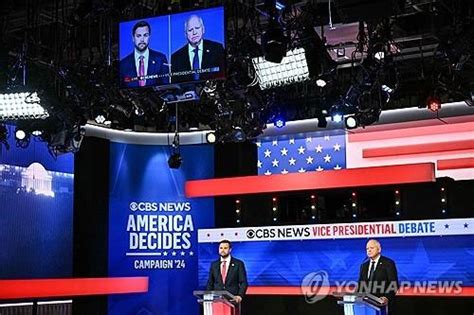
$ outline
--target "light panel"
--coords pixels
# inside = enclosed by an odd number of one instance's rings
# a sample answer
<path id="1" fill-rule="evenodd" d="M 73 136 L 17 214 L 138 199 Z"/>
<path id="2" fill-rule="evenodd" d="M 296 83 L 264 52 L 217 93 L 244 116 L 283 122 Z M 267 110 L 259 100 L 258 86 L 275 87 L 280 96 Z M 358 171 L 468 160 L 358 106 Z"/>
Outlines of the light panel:
<path id="1" fill-rule="evenodd" d="M 43 119 L 49 116 L 48 112 L 40 105 L 40 98 L 36 92 L 23 92 L 17 93 L 0 94 L 0 120 L 12 120 L 35 119 Z"/>
<path id="2" fill-rule="evenodd" d="M 304 50 L 303 48 L 299 48 L 287 52 L 287 56 L 283 58 L 281 63 L 275 63 L 266 61 L 263 57 L 257 57 L 252 59 L 253 65 L 256 71 L 261 90 L 304 81 L 309 79 L 309 72 Z"/>

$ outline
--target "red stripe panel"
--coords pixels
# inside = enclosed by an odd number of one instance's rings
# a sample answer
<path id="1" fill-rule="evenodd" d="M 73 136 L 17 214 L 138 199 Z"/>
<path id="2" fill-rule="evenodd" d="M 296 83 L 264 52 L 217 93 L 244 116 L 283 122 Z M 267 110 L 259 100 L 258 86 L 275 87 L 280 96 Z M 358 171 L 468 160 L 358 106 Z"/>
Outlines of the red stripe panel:
<path id="1" fill-rule="evenodd" d="M 363 158 L 371 158 L 393 156 L 405 155 L 418 154 L 440 152 L 451 151 L 466 150 L 470 150 L 474 149 L 474 140 L 461 140 L 463 141 L 458 141 L 435 143 L 422 144 L 401 146 L 397 146 L 378 148 L 363 149 Z"/>
<path id="2" fill-rule="evenodd" d="M 0 299 L 13 299 L 36 298 L 59 297 L 114 294 L 133 293 L 143 293 L 148 292 L 148 277 L 118 277 L 116 278 L 80 278 L 58 279 L 43 279 L 21 280 L 0 280 Z"/>
<path id="3" fill-rule="evenodd" d="M 185 188 L 186 197 L 199 197 L 248 194 L 319 189 L 366 186 L 399 184 L 410 183 L 429 182 L 435 180 L 434 171 L 434 163 L 423 163 L 419 164 L 415 164 L 359 168 L 317 172 L 282 174 L 267 176 L 253 176 L 215 179 L 186 181 Z"/>
<path id="4" fill-rule="evenodd" d="M 474 168 L 474 158 L 459 158 L 457 159 L 452 159 L 438 160 L 437 163 L 437 169 L 440 170 L 453 169 Z"/>
<path id="5" fill-rule="evenodd" d="M 418 136 L 443 135 L 451 133 L 472 132 L 474 129 L 474 117 L 470 116 L 471 121 L 467 122 L 450 124 L 430 125 L 425 126 L 420 125 L 420 121 L 391 124 L 377 126 L 378 127 L 385 127 L 385 129 L 375 127 L 368 130 L 366 129 L 357 129 L 348 133 L 348 141 L 352 142 L 380 140 L 389 140 L 395 138 L 405 138 Z M 389 127 L 394 129 L 386 129 Z"/>
<path id="6" fill-rule="evenodd" d="M 451 293 L 447 290 L 424 290 L 421 288 L 416 289 L 412 287 L 408 288 L 400 289 L 396 296 L 423 296 L 456 297 L 474 297 L 474 287 L 461 287 L 459 292 L 454 288 Z M 256 286 L 254 287 L 249 287 L 246 294 L 253 295 L 304 295 L 303 291 L 301 287 L 283 286 L 269 286 L 265 287 Z M 334 292 L 354 292 L 350 290 L 341 290 L 336 287 L 330 286 L 332 287 L 318 287 L 316 293 L 314 288 L 308 287 L 303 289 L 307 292 L 310 292 L 314 294 L 324 295 L 328 294 L 330 295 Z"/>

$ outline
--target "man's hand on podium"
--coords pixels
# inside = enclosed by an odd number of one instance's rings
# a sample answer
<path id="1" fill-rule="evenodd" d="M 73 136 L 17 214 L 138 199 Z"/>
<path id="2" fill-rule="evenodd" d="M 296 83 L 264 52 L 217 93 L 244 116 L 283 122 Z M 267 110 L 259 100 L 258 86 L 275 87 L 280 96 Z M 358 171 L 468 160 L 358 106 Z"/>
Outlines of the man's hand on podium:
<path id="1" fill-rule="evenodd" d="M 232 300 L 233 302 L 240 303 L 242 301 L 242 297 L 241 296 L 235 295 L 233 299 Z"/>
<path id="2" fill-rule="evenodd" d="M 384 305 L 387 305 L 388 303 L 388 298 L 387 298 L 383 296 L 379 298 L 382 299 Z"/>

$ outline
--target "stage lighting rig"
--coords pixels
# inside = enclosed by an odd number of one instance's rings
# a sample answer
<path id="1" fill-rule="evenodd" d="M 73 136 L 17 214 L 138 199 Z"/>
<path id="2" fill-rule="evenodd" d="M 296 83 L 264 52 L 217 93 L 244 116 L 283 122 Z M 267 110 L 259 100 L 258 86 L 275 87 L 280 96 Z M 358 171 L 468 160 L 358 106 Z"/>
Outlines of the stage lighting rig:
<path id="1" fill-rule="evenodd" d="M 12 93 L 0 94 L 0 120 L 15 120 L 38 119 L 43 119 L 48 118 L 49 114 L 41 105 L 41 100 L 37 92 L 21 92 L 17 93 Z"/>
<path id="2" fill-rule="evenodd" d="M 171 149 L 170 156 L 168 160 L 168 164 L 171 169 L 178 169 L 181 165 L 183 161 L 182 157 L 180 153 L 180 149 L 179 134 L 176 129 L 176 132 L 173 141 L 171 145 Z M 178 123 L 176 118 L 176 120 L 176 127 Z"/>
<path id="3" fill-rule="evenodd" d="M 28 146 L 30 142 L 30 134 L 25 130 L 20 127 L 17 126 L 15 131 L 15 135 L 16 143 L 17 147 L 24 148 L 28 147 Z"/>
<path id="4" fill-rule="evenodd" d="M 262 37 L 262 46 L 264 53 L 264 59 L 269 62 L 278 63 L 282 62 L 282 60 L 287 54 L 287 50 L 288 40 L 284 33 L 282 26 L 277 22 L 275 18 L 272 18 L 269 23 L 267 30 Z"/>
<path id="5" fill-rule="evenodd" d="M 441 108 L 441 102 L 440 98 L 435 96 L 432 96 L 428 98 L 426 102 L 426 106 L 430 111 L 434 112 L 438 112 Z"/>
<path id="6" fill-rule="evenodd" d="M 168 160 L 168 162 L 169 168 L 174 169 L 178 169 L 181 165 L 183 160 L 179 152 L 173 152 L 170 156 Z"/>
<path id="7" fill-rule="evenodd" d="M 261 89 L 268 89 L 304 81 L 309 79 L 309 72 L 304 49 L 302 48 L 298 48 L 288 52 L 287 56 L 282 59 L 281 63 L 275 63 L 266 61 L 265 59 L 261 57 L 253 58 L 252 60 L 259 82 Z"/>

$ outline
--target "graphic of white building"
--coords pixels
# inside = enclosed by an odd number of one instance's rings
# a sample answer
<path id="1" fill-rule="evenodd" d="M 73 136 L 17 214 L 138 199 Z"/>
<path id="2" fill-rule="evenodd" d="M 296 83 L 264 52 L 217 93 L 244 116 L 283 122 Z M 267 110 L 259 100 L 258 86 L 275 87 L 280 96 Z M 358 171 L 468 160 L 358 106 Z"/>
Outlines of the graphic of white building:
<path id="1" fill-rule="evenodd" d="M 39 163 L 33 163 L 24 170 L 21 175 L 21 186 L 26 188 L 27 191 L 33 191 L 37 194 L 41 194 L 47 196 L 54 197 L 54 193 L 52 190 L 52 177 L 44 167 L 44 166 Z"/>

